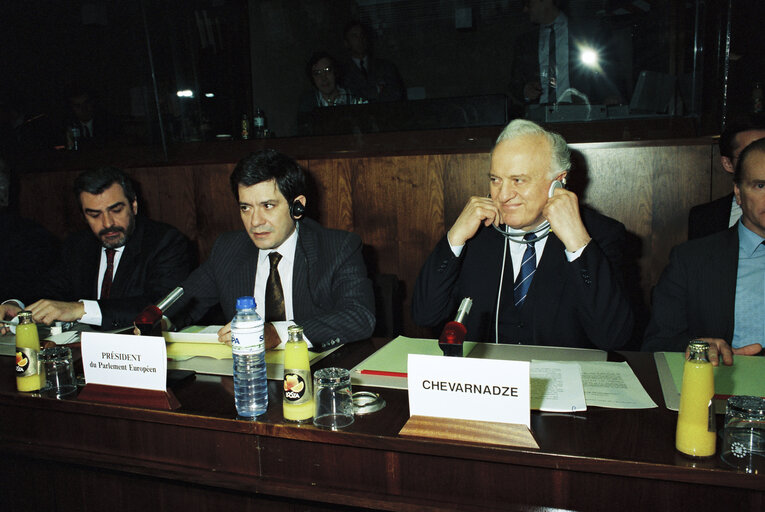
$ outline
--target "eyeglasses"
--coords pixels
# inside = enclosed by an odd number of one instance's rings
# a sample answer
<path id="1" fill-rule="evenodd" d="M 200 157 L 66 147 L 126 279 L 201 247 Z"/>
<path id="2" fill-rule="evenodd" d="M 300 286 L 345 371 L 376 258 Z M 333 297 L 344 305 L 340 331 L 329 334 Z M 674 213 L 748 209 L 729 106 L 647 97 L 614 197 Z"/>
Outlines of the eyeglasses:
<path id="1" fill-rule="evenodd" d="M 333 68 L 328 66 L 328 67 L 317 69 L 313 69 L 312 71 L 312 75 L 315 76 L 322 76 L 329 73 L 333 72 Z"/>

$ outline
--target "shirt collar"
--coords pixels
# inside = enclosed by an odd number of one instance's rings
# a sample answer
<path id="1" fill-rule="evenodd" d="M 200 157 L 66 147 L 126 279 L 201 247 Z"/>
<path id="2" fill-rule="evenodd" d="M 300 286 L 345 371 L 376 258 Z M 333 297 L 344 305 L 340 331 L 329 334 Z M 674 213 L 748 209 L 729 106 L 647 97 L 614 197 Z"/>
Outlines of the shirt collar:
<path id="1" fill-rule="evenodd" d="M 259 250 L 258 263 L 260 264 L 269 259 L 268 256 L 271 252 L 278 252 L 282 257 L 282 261 L 284 261 L 291 265 L 293 261 L 297 243 L 299 228 L 299 222 L 296 223 L 296 228 L 290 236 L 279 246 L 273 249 L 267 250 Z"/>
<path id="2" fill-rule="evenodd" d="M 762 243 L 764 239 L 744 226 L 743 222 L 739 220 L 738 224 L 739 246 L 739 250 L 745 255 L 749 257 L 753 256 L 755 252 Z"/>

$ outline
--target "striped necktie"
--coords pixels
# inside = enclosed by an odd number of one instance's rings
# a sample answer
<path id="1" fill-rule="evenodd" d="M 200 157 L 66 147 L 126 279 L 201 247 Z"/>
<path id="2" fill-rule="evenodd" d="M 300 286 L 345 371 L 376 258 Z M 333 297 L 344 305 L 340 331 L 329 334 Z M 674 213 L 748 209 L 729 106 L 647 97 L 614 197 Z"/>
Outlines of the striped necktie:
<path id="1" fill-rule="evenodd" d="M 106 267 L 102 281 L 100 299 L 108 299 L 113 280 L 113 268 L 114 258 L 116 251 L 115 249 L 108 248 L 105 250 L 106 254 Z"/>
<path id="2" fill-rule="evenodd" d="M 524 236 L 524 240 L 529 241 L 526 247 L 520 269 L 514 287 L 514 301 L 516 308 L 520 308 L 525 302 L 536 268 L 536 254 L 534 244 L 537 238 L 534 233 L 528 233 Z"/>
<path id="3" fill-rule="evenodd" d="M 266 285 L 266 295 L 265 322 L 283 321 L 286 320 L 284 299 L 282 286 L 278 270 L 278 264 L 283 256 L 277 252 L 272 252 L 268 254 L 270 262 L 270 271 Z"/>

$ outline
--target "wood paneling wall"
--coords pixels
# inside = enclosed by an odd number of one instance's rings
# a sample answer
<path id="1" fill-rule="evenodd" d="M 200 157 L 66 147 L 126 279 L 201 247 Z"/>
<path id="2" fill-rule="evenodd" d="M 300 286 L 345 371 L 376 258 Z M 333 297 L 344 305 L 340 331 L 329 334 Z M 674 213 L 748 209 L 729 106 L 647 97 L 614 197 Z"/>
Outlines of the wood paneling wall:
<path id="1" fill-rule="evenodd" d="M 355 231 L 363 238 L 370 272 L 396 274 L 403 284 L 404 333 L 411 335 L 425 335 L 429 332 L 413 325 L 409 314 L 410 296 L 422 262 L 455 220 L 470 195 L 488 193 L 489 152 L 379 156 L 342 155 L 298 160 L 308 170 L 316 189 L 308 209 L 326 226 Z M 688 208 L 729 192 L 730 180 L 720 170 L 716 145 L 708 139 L 686 141 L 572 144 L 574 165 L 568 185 L 586 204 L 624 223 L 630 235 L 629 248 L 640 270 L 631 279 L 638 280 L 645 302 L 668 259 L 670 248 L 686 239 Z M 240 219 L 227 181 L 235 162 L 134 168 L 126 169 L 139 185 L 141 196 L 139 212 L 175 226 L 197 243 L 200 260 L 206 259 L 218 234 L 240 228 Z M 21 214 L 36 220 L 61 237 L 85 226 L 70 190 L 76 171 L 54 171 L 24 175 L 21 186 Z"/>

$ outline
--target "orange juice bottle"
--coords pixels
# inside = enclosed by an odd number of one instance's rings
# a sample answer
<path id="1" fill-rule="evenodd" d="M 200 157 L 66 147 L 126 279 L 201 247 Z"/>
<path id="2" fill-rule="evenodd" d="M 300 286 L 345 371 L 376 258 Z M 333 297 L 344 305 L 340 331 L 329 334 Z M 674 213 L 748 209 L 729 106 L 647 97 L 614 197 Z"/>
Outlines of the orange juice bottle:
<path id="1" fill-rule="evenodd" d="M 715 454 L 716 444 L 715 413 L 712 401 L 714 393 L 714 382 L 713 367 L 709 360 L 708 352 L 709 348 L 708 343 L 698 340 L 693 340 L 689 345 L 689 355 L 684 365 L 681 394 L 676 435 L 676 449 L 682 453 L 694 457 L 708 457 Z"/>
<path id="2" fill-rule="evenodd" d="M 18 391 L 27 392 L 40 390 L 45 385 L 45 375 L 39 360 L 40 344 L 37 326 L 32 319 L 32 313 L 29 311 L 22 311 L 18 313 L 19 323 L 16 329 L 16 378 Z"/>
<path id="3" fill-rule="evenodd" d="M 288 331 L 289 337 L 284 349 L 283 412 L 285 420 L 296 422 L 304 422 L 310 420 L 314 413 L 314 401 L 311 375 L 307 344 L 303 337 L 303 328 L 299 326 L 289 326 Z"/>

